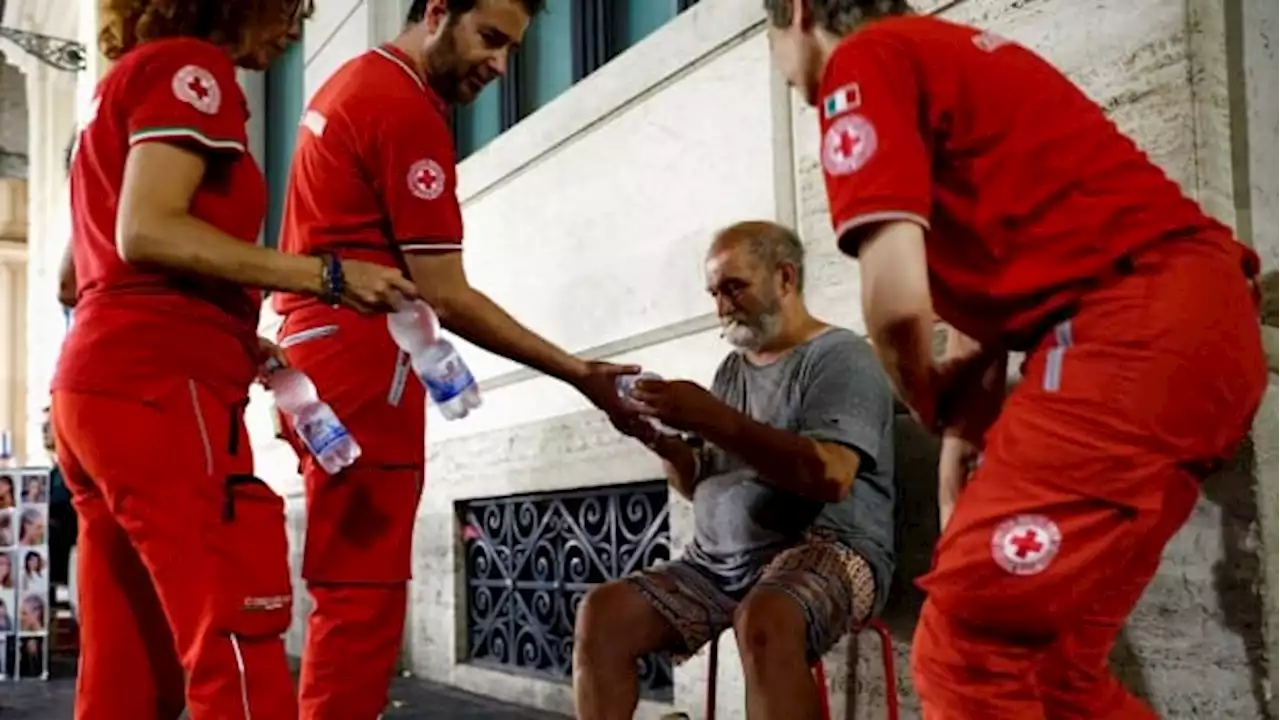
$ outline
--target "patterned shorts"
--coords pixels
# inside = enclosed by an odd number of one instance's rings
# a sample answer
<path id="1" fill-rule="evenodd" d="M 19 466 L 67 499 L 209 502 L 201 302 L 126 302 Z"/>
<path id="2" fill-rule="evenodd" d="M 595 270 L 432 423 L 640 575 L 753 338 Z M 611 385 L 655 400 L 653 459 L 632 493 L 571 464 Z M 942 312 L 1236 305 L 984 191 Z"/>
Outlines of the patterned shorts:
<path id="1" fill-rule="evenodd" d="M 875 582 L 872 569 L 863 557 L 848 547 L 828 537 L 813 534 L 802 543 L 779 554 L 764 569 L 760 578 L 748 595 L 763 587 L 786 593 L 798 603 L 806 617 L 808 654 L 811 660 L 819 657 L 831 648 L 844 634 L 868 621 L 875 599 Z M 627 578 L 677 631 L 684 641 L 685 648 L 674 649 L 676 663 L 685 661 L 707 643 L 732 626 L 738 602 L 727 595 L 695 564 L 683 558 L 635 573 Z"/>

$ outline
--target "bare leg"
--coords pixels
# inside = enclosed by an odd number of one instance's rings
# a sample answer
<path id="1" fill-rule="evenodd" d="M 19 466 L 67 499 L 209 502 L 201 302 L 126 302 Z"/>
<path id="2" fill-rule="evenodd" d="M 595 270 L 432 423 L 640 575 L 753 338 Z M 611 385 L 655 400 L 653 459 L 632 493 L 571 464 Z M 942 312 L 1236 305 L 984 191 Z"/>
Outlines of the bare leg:
<path id="1" fill-rule="evenodd" d="M 637 660 L 650 652 L 683 647 L 683 641 L 677 631 L 651 604 L 641 591 L 627 581 L 614 581 L 599 586 L 590 591 L 580 607 L 575 627 L 574 666 L 573 673 L 576 715 L 579 720 L 631 720 L 639 700 Z"/>
<path id="2" fill-rule="evenodd" d="M 772 588 L 758 588 L 750 593 L 739 607 L 735 617 L 734 627 L 745 675 L 747 695 L 747 715 L 752 720 L 818 720 L 821 715 L 819 694 L 806 656 L 806 621 L 800 605 L 786 593 Z"/>

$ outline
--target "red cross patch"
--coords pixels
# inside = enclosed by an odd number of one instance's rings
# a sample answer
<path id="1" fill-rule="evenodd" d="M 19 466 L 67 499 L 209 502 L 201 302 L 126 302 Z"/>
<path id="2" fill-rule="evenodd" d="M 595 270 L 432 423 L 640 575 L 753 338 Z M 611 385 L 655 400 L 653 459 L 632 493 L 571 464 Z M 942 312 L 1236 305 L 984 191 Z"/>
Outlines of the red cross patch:
<path id="1" fill-rule="evenodd" d="M 827 173 L 834 175 L 844 175 L 854 173 L 863 167 L 875 153 L 877 146 L 877 136 L 874 126 L 861 114 L 850 114 L 839 118 L 829 127 L 824 137 L 822 148 L 822 164 Z"/>
<path id="2" fill-rule="evenodd" d="M 1012 574 L 1022 576 L 1038 574 L 1046 569 L 1058 552 L 1061 544 L 1061 533 L 1057 525 L 1050 518 L 1040 515 L 1019 515 L 1006 520 L 998 526 L 993 534 L 990 545 L 993 558 L 1000 567 Z"/>
<path id="3" fill-rule="evenodd" d="M 176 72 L 172 81 L 172 91 L 179 100 L 192 106 L 203 113 L 211 115 L 216 114 L 220 108 L 221 98 L 220 88 L 212 73 L 205 68 L 195 65 L 186 65 Z"/>
<path id="4" fill-rule="evenodd" d="M 437 198 L 443 193 L 445 186 L 445 175 L 439 164 L 430 159 L 424 159 L 412 164 L 407 176 L 408 187 L 413 195 L 424 200 L 433 200 Z"/>

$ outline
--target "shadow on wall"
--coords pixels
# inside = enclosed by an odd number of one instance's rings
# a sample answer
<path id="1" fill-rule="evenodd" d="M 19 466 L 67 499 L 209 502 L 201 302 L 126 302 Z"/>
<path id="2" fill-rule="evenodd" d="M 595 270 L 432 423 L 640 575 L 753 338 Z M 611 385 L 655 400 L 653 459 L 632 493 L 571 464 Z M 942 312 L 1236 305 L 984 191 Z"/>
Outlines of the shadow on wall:
<path id="1" fill-rule="evenodd" d="M 1267 672 L 1262 600 L 1257 590 L 1261 575 L 1252 446 L 1248 444 L 1240 450 L 1232 466 L 1206 481 L 1204 489 L 1206 499 L 1222 509 L 1222 555 L 1213 566 L 1214 588 L 1223 615 L 1221 624 L 1243 639 L 1259 717 L 1270 716 L 1266 686 Z M 883 618 L 894 636 L 898 670 L 898 693 L 908 714 L 918 706 L 909 672 L 910 644 L 924 596 L 913 580 L 928 571 L 938 534 L 936 469 L 940 442 L 904 414 L 896 417 L 896 463 L 900 501 L 897 539 L 899 562 L 891 597 Z M 1111 656 L 1111 668 L 1133 694 L 1156 705 L 1144 672 L 1144 662 L 1133 638 L 1127 630 L 1121 632 Z M 870 707 L 853 711 L 850 717 L 876 717 L 874 708 L 883 702 L 882 686 L 874 663 L 866 660 L 879 654 L 872 644 L 860 643 L 859 658 L 849 665 L 859 674 L 849 686 L 865 688 Z"/>
<path id="2" fill-rule="evenodd" d="M 1213 566 L 1214 587 L 1220 601 L 1225 626 L 1242 639 L 1250 671 L 1250 683 L 1261 717 L 1271 716 L 1271 704 L 1268 694 L 1267 650 L 1265 644 L 1263 599 L 1259 590 L 1262 581 L 1257 496 L 1255 490 L 1255 451 L 1251 439 L 1247 439 L 1238 452 L 1231 466 L 1206 480 L 1203 489 L 1204 496 L 1222 511 L 1222 539 L 1223 555 Z"/>

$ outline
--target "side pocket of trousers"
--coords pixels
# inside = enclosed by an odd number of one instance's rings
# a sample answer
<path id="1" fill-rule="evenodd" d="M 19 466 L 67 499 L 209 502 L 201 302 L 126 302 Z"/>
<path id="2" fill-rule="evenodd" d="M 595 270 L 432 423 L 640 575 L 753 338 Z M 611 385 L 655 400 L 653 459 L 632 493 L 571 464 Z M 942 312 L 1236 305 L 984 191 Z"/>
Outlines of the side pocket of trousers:
<path id="1" fill-rule="evenodd" d="M 292 589 L 289 569 L 284 500 L 259 479 L 251 475 L 231 475 L 225 481 L 223 506 L 215 546 L 219 561 L 216 569 L 218 582 L 217 615 L 219 626 L 227 632 L 247 637 L 268 637 L 286 632 L 292 620 Z"/>

